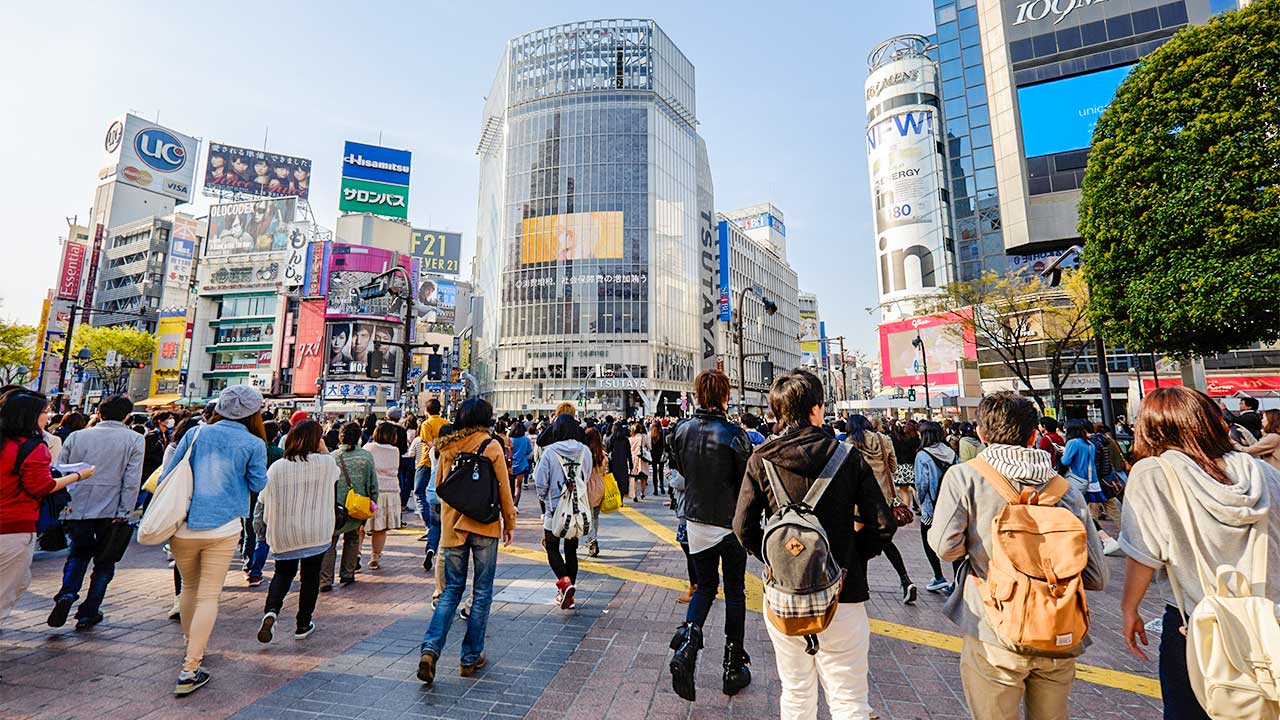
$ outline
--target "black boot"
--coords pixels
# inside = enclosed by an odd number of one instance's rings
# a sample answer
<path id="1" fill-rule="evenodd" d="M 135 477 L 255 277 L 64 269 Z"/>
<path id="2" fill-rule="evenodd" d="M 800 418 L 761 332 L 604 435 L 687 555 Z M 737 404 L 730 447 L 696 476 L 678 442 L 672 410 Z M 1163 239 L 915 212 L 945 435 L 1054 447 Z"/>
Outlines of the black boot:
<path id="1" fill-rule="evenodd" d="M 696 700 L 696 691 L 694 683 L 698 651 L 703 647 L 702 631 L 699 626 L 691 622 L 687 622 L 677 630 L 672 639 L 670 647 L 675 651 L 669 666 L 672 677 L 673 691 L 685 700 L 692 702 Z"/>
<path id="2" fill-rule="evenodd" d="M 723 691 L 725 695 L 733 696 L 751 683 L 750 664 L 750 658 L 742 646 L 731 641 L 726 641 L 724 652 L 723 667 Z"/>

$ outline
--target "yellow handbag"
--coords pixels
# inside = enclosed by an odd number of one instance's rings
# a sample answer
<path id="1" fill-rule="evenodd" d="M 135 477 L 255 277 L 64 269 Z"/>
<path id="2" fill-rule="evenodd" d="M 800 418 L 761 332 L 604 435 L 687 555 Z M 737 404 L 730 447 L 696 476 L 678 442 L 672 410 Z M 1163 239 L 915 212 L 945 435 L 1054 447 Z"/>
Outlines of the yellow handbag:
<path id="1" fill-rule="evenodd" d="M 604 473 L 604 493 L 602 502 L 600 508 L 600 513 L 611 513 L 619 510 L 622 506 L 622 498 L 619 487 L 612 473 Z"/>
<path id="2" fill-rule="evenodd" d="M 154 494 L 157 489 L 159 481 L 163 473 L 163 465 L 155 469 L 141 487 L 141 491 L 148 492 Z"/>
<path id="3" fill-rule="evenodd" d="M 341 469 L 343 479 L 348 487 L 348 492 L 345 498 L 344 505 L 347 514 L 351 519 L 363 521 L 373 517 L 376 513 L 376 505 L 372 498 L 357 493 L 354 489 L 343 461 L 340 455 L 337 461 Z"/>

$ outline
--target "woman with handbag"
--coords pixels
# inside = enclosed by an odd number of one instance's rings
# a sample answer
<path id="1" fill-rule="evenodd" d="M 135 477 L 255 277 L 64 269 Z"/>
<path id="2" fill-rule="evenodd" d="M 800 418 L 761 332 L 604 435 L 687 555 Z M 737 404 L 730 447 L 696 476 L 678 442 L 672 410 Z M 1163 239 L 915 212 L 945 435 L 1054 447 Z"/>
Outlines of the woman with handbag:
<path id="1" fill-rule="evenodd" d="M 1165 604 L 1159 654 L 1159 671 L 1165 718 L 1176 720 L 1208 720 L 1213 709 L 1202 707 L 1189 675 L 1187 645 L 1200 649 L 1206 637 L 1186 636 L 1187 615 L 1205 596 L 1219 567 L 1229 566 L 1247 575 L 1255 590 L 1272 604 L 1280 600 L 1280 470 L 1234 449 L 1226 423 L 1212 400 L 1203 393 L 1183 387 L 1163 387 L 1145 396 L 1135 429 L 1135 458 L 1126 490 L 1119 544 L 1127 557 L 1122 599 L 1123 634 L 1131 654 L 1148 661 L 1146 623 L 1139 611 L 1143 599 L 1158 570 L 1164 570 L 1172 583 L 1174 602 Z M 1275 658 L 1278 649 L 1261 644 L 1256 648 Z M 1256 672 L 1268 666 L 1264 657 L 1256 657 Z M 1229 687 L 1214 698 L 1231 700 Z"/>
<path id="2" fill-rule="evenodd" d="M 629 442 L 631 452 L 632 484 L 631 490 L 633 502 L 639 500 L 645 499 L 651 460 L 651 449 L 647 432 L 645 430 L 643 423 L 638 422 L 632 427 Z"/>
<path id="3" fill-rule="evenodd" d="M 303 420 L 292 427 L 286 438 L 283 458 L 268 467 L 268 484 L 259 497 L 254 519 L 260 536 L 264 533 L 274 559 L 274 569 L 257 638 L 260 642 L 267 643 L 273 639 L 273 628 L 295 576 L 300 573 L 300 590 L 294 639 L 305 639 L 316 629 L 312 619 L 317 600 L 322 562 L 332 541 L 333 508 L 329 500 L 329 490 L 338 480 L 339 473 L 334 459 L 324 452 L 322 426 L 313 420 Z"/>
<path id="4" fill-rule="evenodd" d="M 607 470 L 608 457 L 604 449 L 603 439 L 598 429 L 591 427 L 584 430 L 585 444 L 591 452 L 593 465 L 588 482 L 587 495 L 591 510 L 591 526 L 586 537 L 589 557 L 599 557 L 599 546 L 598 539 L 599 519 L 605 491 L 604 475 Z"/>
<path id="5" fill-rule="evenodd" d="M 396 425 L 385 421 L 378 424 L 371 441 L 362 448 L 372 456 L 378 484 L 377 503 L 377 513 L 366 522 L 365 529 L 371 536 L 372 552 L 370 570 L 378 570 L 381 566 L 381 558 L 385 545 L 388 530 L 401 528 L 402 524 L 399 500 L 399 460 L 401 454 L 396 444 Z"/>
<path id="6" fill-rule="evenodd" d="M 932 524 L 935 504 L 940 492 L 942 479 L 948 469 L 957 462 L 957 454 L 945 441 L 942 428 L 937 422 L 927 421 L 919 426 L 920 442 L 923 446 L 915 456 L 913 474 L 917 501 L 919 505 L 922 542 L 926 557 L 933 572 L 933 579 L 925 588 L 929 592 L 950 594 L 952 586 L 943 576 L 940 560 L 928 542 L 928 532 Z"/>
<path id="7" fill-rule="evenodd" d="M 871 468 L 887 504 L 891 506 L 894 517 L 899 527 L 911 523 L 910 495 L 906 490 L 895 486 L 894 480 L 897 470 L 897 462 L 891 439 L 875 431 L 871 421 L 861 414 L 849 415 L 847 423 L 848 440 L 858 451 Z M 883 553 L 898 574 L 902 590 L 901 602 L 905 605 L 913 605 L 917 598 L 917 588 L 910 579 L 900 552 L 891 540 L 883 546 Z"/>
<path id="8" fill-rule="evenodd" d="M 361 424 L 349 421 L 341 427 L 339 447 L 330 453 L 338 466 L 339 474 L 334 487 L 336 519 L 332 540 L 323 560 L 321 569 L 320 592 L 332 591 L 339 538 L 342 543 L 342 559 L 338 577 L 343 586 L 353 584 L 360 557 L 360 532 L 378 493 L 378 480 L 372 455 L 359 447 L 362 431 Z"/>
<path id="9" fill-rule="evenodd" d="M 52 455 L 41 437 L 50 417 L 47 398 L 43 394 L 25 390 L 13 390 L 0 397 L 0 524 L 0 621 L 4 620 L 31 582 L 30 570 L 36 543 L 37 520 L 43 499 L 82 479 L 93 476 L 95 468 L 91 466 L 55 479 L 51 475 Z"/>
<path id="10" fill-rule="evenodd" d="M 250 492 L 262 492 L 267 481 L 265 432 L 260 412 L 264 397 L 255 389 L 246 385 L 230 385 L 221 392 L 209 424 L 184 435 L 166 466 L 160 483 L 162 487 L 180 463 L 189 462 L 192 490 L 188 516 L 170 540 L 170 548 L 184 584 L 180 598 L 182 631 L 187 640 L 186 652 L 174 693 L 182 697 L 206 685 L 211 675 L 200 666 L 217 617 L 221 592 L 248 510 Z"/>

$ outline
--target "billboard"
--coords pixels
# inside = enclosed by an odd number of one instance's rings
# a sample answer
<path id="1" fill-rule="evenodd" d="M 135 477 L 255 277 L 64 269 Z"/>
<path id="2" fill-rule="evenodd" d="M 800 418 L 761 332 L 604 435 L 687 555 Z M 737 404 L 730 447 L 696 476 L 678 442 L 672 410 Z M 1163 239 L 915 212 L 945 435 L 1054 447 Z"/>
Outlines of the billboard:
<path id="1" fill-rule="evenodd" d="M 308 197 L 312 162 L 308 159 L 211 142 L 208 149 L 203 194 L 220 197 L 221 193 L 244 193 L 268 197 Z"/>
<path id="2" fill-rule="evenodd" d="M 441 277 L 424 275 L 420 280 L 416 298 L 417 323 L 415 328 L 419 336 L 431 333 L 454 335 L 456 330 L 457 284 L 454 280 Z"/>
<path id="3" fill-rule="evenodd" d="M 410 254 L 421 260 L 421 272 L 455 275 L 460 274 L 460 254 L 461 234 L 448 232 L 418 229 L 413 229 L 411 233 Z"/>
<path id="4" fill-rule="evenodd" d="M 623 227 L 623 213 L 618 211 L 550 215 L 523 219 L 521 225 L 521 265 L 539 263 L 591 259 L 623 259 L 622 231 Z"/>
<path id="5" fill-rule="evenodd" d="M 918 333 L 923 342 L 931 389 L 942 386 L 958 384 L 957 362 L 962 359 L 975 360 L 977 356 L 975 337 L 972 329 L 963 327 L 963 320 L 955 314 L 948 313 L 940 315 L 915 317 L 883 324 L 879 328 L 883 386 L 924 386 L 924 368 L 920 360 L 920 354 L 913 344 Z"/>
<path id="6" fill-rule="evenodd" d="M 181 214 L 175 214 L 170 241 L 169 255 L 166 262 L 165 283 L 177 287 L 184 287 L 190 283 L 198 239 L 197 230 L 197 221 L 189 216 Z"/>
<path id="7" fill-rule="evenodd" d="M 209 214 L 209 225 L 204 257 L 216 257 L 246 253 L 282 251 L 289 247 L 289 232 L 296 213 L 296 198 L 282 198 L 271 200 L 255 200 L 229 203 L 211 206 Z"/>
<path id="8" fill-rule="evenodd" d="M 64 246 L 64 251 L 57 293 L 57 298 L 75 301 L 79 298 L 80 287 L 88 249 L 86 244 L 77 242 L 68 238 Z"/>
<path id="9" fill-rule="evenodd" d="M 294 339 L 294 352 L 292 380 L 292 393 L 299 395 L 313 395 L 316 391 L 316 382 L 322 373 L 322 367 L 328 357 L 321 352 L 326 343 L 325 332 L 325 301 L 321 299 L 300 300 L 297 330 Z"/>
<path id="10" fill-rule="evenodd" d="M 402 348 L 392 345 L 403 343 L 403 326 L 390 323 L 366 321 L 331 321 L 326 322 L 325 363 L 324 373 L 327 378 L 366 378 L 369 362 L 382 361 L 382 378 L 392 380 L 400 378 Z"/>
<path id="11" fill-rule="evenodd" d="M 127 114 L 109 126 L 103 143 L 108 159 L 101 179 L 113 178 L 117 181 L 174 198 L 180 202 L 191 201 L 199 144 L 197 139 L 174 131 L 131 114 Z"/>
<path id="12" fill-rule="evenodd" d="M 161 311 L 157 324 L 156 335 L 157 340 L 152 362 L 153 368 L 150 390 L 151 397 L 157 396 L 162 380 L 167 387 L 178 378 L 181 365 L 181 351 L 186 328 L 186 309 Z"/>
<path id="13" fill-rule="evenodd" d="M 885 107 L 893 107 L 893 111 L 875 116 L 866 132 L 879 277 L 879 303 L 938 293 L 947 280 L 946 240 L 949 236 L 946 206 L 943 199 L 944 167 L 937 109 L 915 101 L 921 95 L 938 95 L 937 71 L 931 59 L 911 56 L 885 64 L 870 75 L 866 83 L 868 113 L 874 113 Z"/>
<path id="14" fill-rule="evenodd" d="M 361 299 L 354 294 L 358 288 L 369 283 L 373 277 L 391 268 L 392 251 L 369 247 L 332 243 L 327 243 L 330 247 L 328 255 L 328 269 L 319 294 L 327 296 L 326 314 L 328 318 L 359 318 L 380 319 L 390 322 L 403 322 L 406 299 L 389 294 L 375 299 Z M 400 257 L 400 266 L 412 275 L 412 258 L 406 255 Z"/>
<path id="15" fill-rule="evenodd" d="M 341 212 L 364 212 L 390 217 L 407 218 L 408 190 L 410 176 L 411 152 L 347 141 L 344 150 L 339 208 Z"/>
<path id="16" fill-rule="evenodd" d="M 1018 88 L 1019 115 L 1026 157 L 1034 157 L 1089 148 L 1098 119 L 1113 99 L 1117 89 L 1135 66 L 1128 65 Z"/>
<path id="17" fill-rule="evenodd" d="M 728 221 L 720 221 L 718 227 L 719 251 L 719 290 L 718 317 L 720 321 L 728 322 L 732 320 L 730 281 L 730 230 Z"/>
<path id="18" fill-rule="evenodd" d="M 821 330 L 816 311 L 801 311 L 800 316 L 800 341 L 802 365 L 807 366 L 816 366 L 819 362 L 821 350 Z"/>

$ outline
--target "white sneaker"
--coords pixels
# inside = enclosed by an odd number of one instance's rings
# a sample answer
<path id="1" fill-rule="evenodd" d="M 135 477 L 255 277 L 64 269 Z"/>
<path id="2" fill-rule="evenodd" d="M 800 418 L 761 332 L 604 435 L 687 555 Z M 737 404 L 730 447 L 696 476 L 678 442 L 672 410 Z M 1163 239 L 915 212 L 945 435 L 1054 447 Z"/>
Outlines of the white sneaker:
<path id="1" fill-rule="evenodd" d="M 181 608 L 180 596 L 175 596 L 173 605 L 170 610 L 168 615 L 168 619 L 173 620 L 180 620 Z"/>
<path id="2" fill-rule="evenodd" d="M 1108 539 L 1104 544 L 1104 555 L 1112 557 L 1121 556 L 1125 555 L 1118 541 L 1114 539 Z"/>

